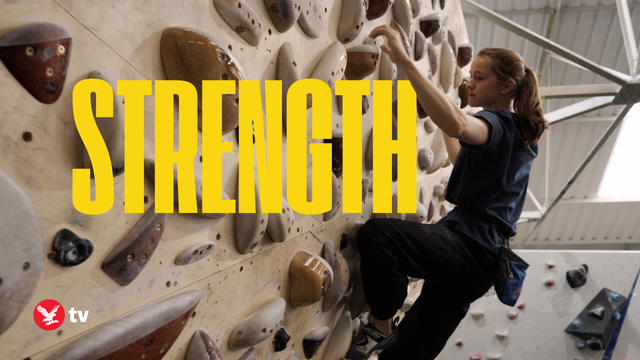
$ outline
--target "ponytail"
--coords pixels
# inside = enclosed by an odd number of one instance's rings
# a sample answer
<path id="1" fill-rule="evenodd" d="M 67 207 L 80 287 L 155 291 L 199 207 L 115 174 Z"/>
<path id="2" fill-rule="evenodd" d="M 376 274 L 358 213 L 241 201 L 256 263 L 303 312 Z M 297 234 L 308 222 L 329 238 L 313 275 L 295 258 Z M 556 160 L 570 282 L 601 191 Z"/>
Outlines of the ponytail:
<path id="1" fill-rule="evenodd" d="M 480 51 L 477 56 L 484 56 L 490 60 L 492 70 L 496 76 L 497 80 L 501 82 L 513 82 L 515 91 L 510 95 L 514 102 L 513 104 L 514 110 L 520 119 L 522 124 L 522 140 L 525 148 L 537 144 L 545 130 L 549 128 L 548 123 L 544 117 L 541 100 L 538 89 L 538 80 L 535 72 L 531 69 L 526 67 L 521 56 L 515 52 L 507 49 L 493 48 L 485 48 Z"/>

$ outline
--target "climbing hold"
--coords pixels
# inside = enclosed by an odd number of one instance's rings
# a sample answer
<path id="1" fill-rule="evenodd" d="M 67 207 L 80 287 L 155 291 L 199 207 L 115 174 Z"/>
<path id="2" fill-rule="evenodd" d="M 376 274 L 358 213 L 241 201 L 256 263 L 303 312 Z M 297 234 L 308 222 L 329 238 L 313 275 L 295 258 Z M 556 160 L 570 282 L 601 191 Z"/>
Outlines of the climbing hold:
<path id="1" fill-rule="evenodd" d="M 367 20 L 374 20 L 384 15 L 393 4 L 393 1 L 385 0 L 368 0 L 368 6 L 366 10 L 366 16 Z"/>
<path id="2" fill-rule="evenodd" d="M 89 240 L 80 238 L 74 233 L 67 229 L 62 229 L 55 235 L 52 245 L 52 251 L 48 256 L 49 258 L 54 260 L 57 264 L 64 266 L 74 266 L 80 264 L 90 257 L 93 251 L 93 245 Z"/>
<path id="3" fill-rule="evenodd" d="M 415 222 L 421 223 L 425 221 L 427 217 L 428 213 L 427 209 L 426 208 L 422 203 L 418 202 L 417 201 L 416 212 L 417 213 L 407 213 L 405 219 L 405 220 Z"/>
<path id="4" fill-rule="evenodd" d="M 203 80 L 234 80 L 237 88 L 240 80 L 247 78 L 240 64 L 228 49 L 227 45 L 208 34 L 195 29 L 173 27 L 164 30 L 161 40 L 161 56 L 165 75 L 168 80 L 183 80 L 189 82 L 195 87 L 198 94 L 202 94 L 203 90 L 202 85 Z M 238 103 L 239 99 L 237 95 L 222 96 L 222 135 L 226 134 L 238 127 L 239 109 Z M 202 112 L 201 96 L 198 96 L 198 110 Z M 202 129 L 202 121 L 199 116 L 199 128 Z"/>
<path id="5" fill-rule="evenodd" d="M 244 0 L 214 0 L 213 2 L 214 6 L 222 18 L 228 24 L 231 29 L 248 43 L 253 46 L 257 46 L 260 44 L 262 37 L 262 31 L 261 20 L 251 6 Z"/>
<path id="6" fill-rule="evenodd" d="M 463 344 L 464 344 L 462 339 L 458 339 L 455 344 L 455 345 L 459 347 L 463 346 Z"/>
<path id="7" fill-rule="evenodd" d="M 455 69 L 454 74 L 453 88 L 457 90 L 462 83 L 463 79 L 463 74 L 461 68 L 455 65 L 454 64 Z"/>
<path id="8" fill-rule="evenodd" d="M 576 348 L 580 350 L 585 348 L 586 346 L 586 344 L 575 341 L 574 343 Z"/>
<path id="9" fill-rule="evenodd" d="M 440 0 L 440 8 L 443 10 L 444 9 L 446 4 L 446 0 Z"/>
<path id="10" fill-rule="evenodd" d="M 487 359 L 492 360 L 497 360 L 501 359 L 501 354 L 492 353 L 488 353 L 490 354 L 487 354 Z M 442 4 L 442 0 L 441 0 L 441 4 Z"/>
<path id="11" fill-rule="evenodd" d="M 395 85 L 397 78 L 397 66 L 390 59 L 386 53 L 381 52 L 380 63 L 379 80 L 388 80 L 392 81 L 392 84 Z"/>
<path id="12" fill-rule="evenodd" d="M 275 352 L 279 352 L 284 350 L 285 349 L 286 349 L 287 344 L 291 338 L 286 332 L 284 328 L 280 328 L 276 333 L 274 336 L 274 340 Z"/>
<path id="13" fill-rule="evenodd" d="M 323 257 L 328 264 L 333 268 L 334 265 L 336 260 L 336 250 L 333 241 L 329 240 L 328 240 L 324 242 L 323 251 Z"/>
<path id="14" fill-rule="evenodd" d="M 412 17 L 414 18 L 414 19 L 418 17 L 421 11 L 421 0 L 410 0 Z"/>
<path id="15" fill-rule="evenodd" d="M 194 263 L 205 258 L 215 250 L 215 244 L 210 241 L 206 241 L 198 244 L 193 245 L 182 252 L 177 256 L 174 262 L 175 265 L 185 265 L 189 264 Z"/>
<path id="16" fill-rule="evenodd" d="M 579 329 L 582 323 L 579 319 L 575 319 L 571 324 L 571 327 L 575 329 Z"/>
<path id="17" fill-rule="evenodd" d="M 518 315 L 519 314 L 515 311 L 507 311 L 507 317 L 512 320 L 516 319 Z"/>
<path id="18" fill-rule="evenodd" d="M 620 296 L 619 294 L 611 292 L 613 293 L 610 294 L 610 298 L 615 302 L 617 302 L 619 300 Z"/>
<path id="19" fill-rule="evenodd" d="M 320 300 L 332 284 L 334 277 L 333 271 L 330 265 L 323 259 L 319 256 L 306 251 L 299 251 L 291 261 L 289 270 L 291 275 L 290 302 L 291 306 L 296 307 L 310 305 Z"/>
<path id="20" fill-rule="evenodd" d="M 414 47 L 413 45 L 414 53 L 414 60 L 416 61 L 420 61 L 426 55 L 427 51 L 426 39 L 422 33 L 422 32 L 419 31 L 417 29 L 414 33 Z"/>
<path id="21" fill-rule="evenodd" d="M 370 107 L 368 99 L 369 98 L 365 95 L 363 95 L 362 98 L 362 115 L 366 114 L 368 111 Z"/>
<path id="22" fill-rule="evenodd" d="M 288 91 L 292 84 L 299 80 L 300 78 L 298 74 L 297 66 L 292 45 L 288 42 L 284 42 L 280 48 L 278 55 L 277 66 L 277 74 L 276 79 L 282 81 L 282 109 L 287 109 L 287 97 Z M 287 111 L 282 111 L 283 122 L 286 129 L 286 117 Z M 311 105 L 308 101 L 307 108 Z"/>
<path id="23" fill-rule="evenodd" d="M 432 36 L 439 31 L 442 25 L 442 16 L 438 13 L 432 13 L 421 18 L 419 22 L 419 26 L 420 30 L 427 39 Z"/>
<path id="24" fill-rule="evenodd" d="M 445 42 L 447 35 L 449 17 L 447 16 L 442 22 L 440 27 L 436 33 L 432 35 L 432 43 L 436 46 L 440 45 Z"/>
<path id="25" fill-rule="evenodd" d="M 453 77 L 455 71 L 454 56 L 452 49 L 448 42 L 444 42 L 441 48 L 441 56 L 440 83 L 445 93 L 446 93 L 452 85 Z"/>
<path id="26" fill-rule="evenodd" d="M 275 330 L 280 324 L 284 316 L 286 306 L 286 302 L 283 298 L 277 297 L 270 300 L 261 308 L 249 317 L 238 323 L 232 331 L 228 341 L 228 346 L 230 350 L 237 350 L 255 345 L 261 342 L 273 334 Z"/>
<path id="27" fill-rule="evenodd" d="M 600 320 L 604 319 L 605 309 L 604 307 L 600 305 L 596 305 L 596 306 L 588 311 L 588 315 L 592 316 Z"/>
<path id="28" fill-rule="evenodd" d="M 614 312 L 612 316 L 613 319 L 616 320 L 616 321 L 621 319 L 621 315 L 617 310 L 615 311 Z"/>
<path id="29" fill-rule="evenodd" d="M 349 283 L 349 268 L 344 256 L 339 252 L 335 253 L 336 258 L 332 267 L 334 277 L 332 280 L 332 284 L 326 292 L 323 298 L 323 312 L 326 312 L 332 309 L 343 297 L 347 290 Z"/>
<path id="30" fill-rule="evenodd" d="M 457 65 L 461 68 L 463 68 L 470 63 L 473 58 L 474 48 L 472 44 L 468 43 L 463 43 L 465 44 L 461 44 L 458 46 L 457 57 Z"/>
<path id="31" fill-rule="evenodd" d="M 474 354 L 470 356 L 470 360 L 481 360 L 482 358 L 481 354 L 475 353 L 477 354 Z"/>
<path id="32" fill-rule="evenodd" d="M 477 310 L 475 311 L 471 311 L 469 312 L 473 319 L 477 319 L 475 320 L 482 319 L 484 316 L 484 312 L 482 311 Z"/>
<path id="33" fill-rule="evenodd" d="M 457 57 L 457 53 L 458 49 L 454 32 L 448 29 L 447 32 L 447 40 L 449 43 L 453 51 L 455 57 Z M 457 84 L 456 87 L 458 86 Z"/>
<path id="34" fill-rule="evenodd" d="M 555 263 L 552 261 L 550 260 L 546 262 L 546 265 L 547 269 L 551 269 L 555 267 Z"/>
<path id="35" fill-rule="evenodd" d="M 393 11 L 393 15 L 394 21 L 396 21 L 404 31 L 404 32 L 408 40 L 412 34 L 412 25 L 413 19 L 412 15 L 411 6 L 409 0 L 394 0 L 392 7 Z"/>
<path id="36" fill-rule="evenodd" d="M 356 39 L 363 27 L 366 14 L 366 5 L 364 0 L 352 0 L 350 1 L 343 1 L 341 14 L 337 29 L 337 37 L 341 43 L 346 44 L 351 42 Z"/>
<path id="37" fill-rule="evenodd" d="M 362 180 L 362 201 L 365 201 L 371 185 L 371 179 L 370 179 L 367 177 L 363 177 Z"/>
<path id="38" fill-rule="evenodd" d="M 414 303 L 416 301 L 409 296 L 405 298 L 403 305 L 400 310 L 405 313 L 409 311 Z"/>
<path id="39" fill-rule="evenodd" d="M 468 106 L 469 89 L 467 88 L 468 80 L 466 79 L 462 79 L 462 81 L 459 87 L 458 88 L 458 95 L 460 99 L 460 103 L 459 107 L 462 109 Z"/>
<path id="40" fill-rule="evenodd" d="M 264 0 L 265 5 L 268 13 L 277 30 L 281 33 L 284 33 L 292 27 L 298 19 L 302 8 L 296 0 Z"/>
<path id="41" fill-rule="evenodd" d="M 445 163 L 448 156 L 447 150 L 442 131 L 439 127 L 437 129 L 434 136 L 433 142 L 431 144 L 431 149 L 434 154 L 434 160 L 432 166 L 427 169 L 427 174 L 431 174 L 436 171 L 440 169 Z"/>
<path id="42" fill-rule="evenodd" d="M 291 353 L 288 358 L 287 360 L 299 360 L 299 359 L 295 353 Z"/>
<path id="43" fill-rule="evenodd" d="M 302 30 L 311 38 L 317 38 L 321 35 L 323 28 L 322 13 L 320 8 L 316 0 L 310 0 L 306 1 L 302 1 L 302 9 L 298 21 Z"/>
<path id="44" fill-rule="evenodd" d="M 380 58 L 380 50 L 374 45 L 368 45 L 364 44 L 349 48 L 347 51 L 347 61 L 345 75 L 348 80 L 361 80 L 375 72 L 378 67 Z"/>
<path id="45" fill-rule="evenodd" d="M 241 200 L 236 201 L 235 228 L 235 240 L 237 249 L 240 254 L 245 254 L 252 251 L 261 241 L 267 229 L 269 214 L 262 211 L 257 177 L 254 172 L 254 180 L 255 212 L 240 212 L 239 204 L 241 203 Z M 238 176 L 237 191 L 238 197 L 240 197 L 240 176 Z"/>
<path id="46" fill-rule="evenodd" d="M 434 155 L 433 151 L 429 148 L 421 148 L 418 152 L 418 165 L 420 169 L 420 170 L 425 171 L 433 165 Z"/>
<path id="47" fill-rule="evenodd" d="M 96 117 L 96 97 L 92 95 L 91 102 L 93 115 L 98 128 L 107 148 L 111 162 L 113 177 L 118 176 L 124 172 L 124 95 L 117 95 L 117 81 L 124 80 L 117 75 L 102 71 L 93 71 L 89 77 L 91 79 L 99 79 L 105 81 L 111 86 L 113 93 L 113 112 L 111 117 Z M 84 168 L 91 168 L 91 178 L 94 178 L 93 170 L 90 157 L 85 146 L 83 146 L 83 160 Z"/>
<path id="48" fill-rule="evenodd" d="M 571 269 L 566 272 L 566 278 L 571 288 L 577 288 L 583 286 L 587 280 L 586 276 L 588 272 L 588 267 L 586 264 L 582 264 L 580 268 Z"/>
<path id="49" fill-rule="evenodd" d="M 185 356 L 185 360 L 222 360 L 222 357 L 215 343 L 207 333 L 202 330 L 196 330 L 193 335 L 188 348 Z"/>
<path id="50" fill-rule="evenodd" d="M 182 292 L 162 298 L 97 327 L 83 334 L 54 353 L 49 355 L 45 360 L 54 360 L 58 359 L 71 360 L 96 359 L 140 359 L 149 354 L 149 358 L 159 359 L 170 351 L 171 347 L 194 315 L 194 311 L 203 295 L 203 290 L 195 289 Z"/>
<path id="51" fill-rule="evenodd" d="M 343 142 L 343 136 L 342 129 L 333 129 L 331 139 L 324 139 L 324 143 L 330 143 L 332 146 L 332 170 L 334 175 L 338 178 L 342 175 Z"/>
<path id="52" fill-rule="evenodd" d="M 243 354 L 239 359 L 240 360 L 256 360 L 257 358 L 257 350 L 253 346 Z"/>
<path id="53" fill-rule="evenodd" d="M 0 170 L 0 229 L 3 229 L 0 233 L 0 263 L 0 335 L 10 328 L 28 304 L 37 286 L 42 272 L 44 255 L 44 242 L 40 225 L 36 213 L 27 197 L 17 184 Z"/>
<path id="54" fill-rule="evenodd" d="M 431 199 L 428 206 L 427 215 L 427 221 L 431 221 L 434 215 L 435 211 L 435 200 L 433 199 Z"/>
<path id="55" fill-rule="evenodd" d="M 332 90 L 334 90 L 335 81 L 343 77 L 347 62 L 347 55 L 345 47 L 338 41 L 334 41 L 328 48 L 309 78 L 322 80 L 327 83 Z"/>
<path id="56" fill-rule="evenodd" d="M 427 43 L 427 53 L 431 72 L 435 77 L 435 75 L 438 68 L 438 54 L 437 49 L 433 44 L 429 43 Z"/>
<path id="57" fill-rule="evenodd" d="M 598 351 L 603 349 L 604 347 L 604 345 L 601 339 L 597 338 L 590 338 L 590 339 L 586 341 L 586 346 L 593 350 Z"/>
<path id="58" fill-rule="evenodd" d="M 346 233 L 342 233 L 341 235 L 340 250 L 345 249 L 350 245 L 352 240 L 350 235 Z"/>
<path id="59" fill-rule="evenodd" d="M 434 132 L 437 128 L 437 127 L 433 121 L 429 118 L 427 118 L 426 120 L 425 118 L 423 125 L 426 132 L 429 133 L 429 134 Z"/>
<path id="60" fill-rule="evenodd" d="M 327 347 L 323 355 L 322 360 L 329 360 L 342 359 L 346 354 L 349 348 L 352 338 L 352 327 L 351 312 L 347 310 L 344 310 L 334 329 L 328 342 Z"/>
<path id="61" fill-rule="evenodd" d="M 555 280 L 551 279 L 546 279 L 544 282 L 544 284 L 545 286 L 550 287 L 554 285 L 555 285 Z"/>
<path id="62" fill-rule="evenodd" d="M 322 326 L 314 329 L 308 332 L 304 337 L 302 341 L 303 351 L 306 359 L 311 359 L 316 353 L 322 344 L 329 334 L 330 330 L 328 326 Z"/>
<path id="63" fill-rule="evenodd" d="M 167 214 L 159 213 L 155 213 L 155 206 L 151 206 L 149 209 L 133 228 L 122 239 L 105 259 L 101 266 L 102 270 L 122 286 L 125 286 L 132 282 L 142 271 L 149 261 L 155 250 L 166 227 Z"/>
<path id="64" fill-rule="evenodd" d="M 273 241 L 281 243 L 285 241 L 287 237 L 290 233 L 293 225 L 294 219 L 294 214 L 289 205 L 286 199 L 283 196 L 282 203 L 281 212 L 268 214 L 267 229 Z"/>
<path id="65" fill-rule="evenodd" d="M 526 304 L 527 303 L 523 302 L 517 305 L 517 307 L 518 309 L 523 310 L 526 308 Z"/>
<path id="66" fill-rule="evenodd" d="M 497 338 L 501 340 L 502 340 L 508 337 L 509 335 L 509 334 L 508 330 L 505 330 L 501 331 L 496 331 L 495 333 Z"/>
<path id="67" fill-rule="evenodd" d="M 45 104 L 54 103 L 60 97 L 65 81 L 70 57 L 72 41 L 71 34 L 62 26 L 54 23 L 44 22 L 36 22 L 19 27 L 0 36 L 0 59 L 18 82 L 37 100 Z"/>

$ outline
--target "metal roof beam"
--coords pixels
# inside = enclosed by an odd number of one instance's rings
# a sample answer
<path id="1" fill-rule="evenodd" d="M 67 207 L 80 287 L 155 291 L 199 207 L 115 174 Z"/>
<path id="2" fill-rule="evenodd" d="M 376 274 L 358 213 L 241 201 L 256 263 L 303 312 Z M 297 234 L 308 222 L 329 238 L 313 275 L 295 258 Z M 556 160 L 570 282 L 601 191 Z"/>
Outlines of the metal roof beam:
<path id="1" fill-rule="evenodd" d="M 559 202 L 567 191 L 574 183 L 578 177 L 583 171 L 617 127 L 623 120 L 629 111 L 633 106 L 633 104 L 627 104 L 624 108 L 618 115 L 615 121 L 609 125 L 609 126 L 577 169 L 551 204 L 545 211 L 540 219 L 530 230 L 522 241 L 518 246 L 518 249 L 522 247 L 548 216 L 548 215 Z"/>
<path id="2" fill-rule="evenodd" d="M 545 117 L 549 123 L 550 126 L 567 120 L 599 109 L 607 106 L 613 103 L 615 96 L 603 96 L 601 97 L 594 97 L 560 109 L 545 114 Z"/>
<path id="3" fill-rule="evenodd" d="M 581 12 L 598 11 L 617 11 L 616 5 L 610 5 L 581 6 L 569 6 L 561 7 L 559 11 L 561 13 Z M 546 8 L 520 10 L 498 11 L 497 13 L 503 16 L 520 16 L 548 14 L 552 14 L 555 8 L 548 7 L 544 7 Z M 628 4 L 628 8 L 631 9 L 640 8 L 640 3 Z M 477 14 L 464 11 L 463 16 L 478 16 Z"/>
<path id="4" fill-rule="evenodd" d="M 551 13 L 548 19 L 547 25 L 545 33 L 545 38 L 552 39 L 555 33 L 558 18 L 561 6 L 561 0 L 557 0 L 555 7 L 551 9 Z M 538 76 L 541 80 L 545 74 L 548 65 L 550 60 L 549 56 L 549 52 L 542 50 L 538 67 Z"/>
<path id="5" fill-rule="evenodd" d="M 629 68 L 633 81 L 637 80 L 638 74 L 637 75 L 638 58 L 638 51 L 635 38 L 631 20 L 627 0 L 616 0 L 618 13 L 627 57 Z"/>
<path id="6" fill-rule="evenodd" d="M 593 85 L 560 86 L 550 87 L 539 87 L 540 96 L 545 99 L 560 98 L 591 97 L 594 96 L 610 96 L 618 94 L 618 93 L 622 86 L 615 84 L 597 84 Z"/>
<path id="7" fill-rule="evenodd" d="M 461 3 L 464 9 L 471 11 L 496 24 L 554 53 L 566 58 L 611 81 L 622 85 L 626 85 L 631 80 L 631 76 L 624 76 L 598 64 L 534 32 L 529 29 L 518 24 L 471 0 L 463 0 Z"/>

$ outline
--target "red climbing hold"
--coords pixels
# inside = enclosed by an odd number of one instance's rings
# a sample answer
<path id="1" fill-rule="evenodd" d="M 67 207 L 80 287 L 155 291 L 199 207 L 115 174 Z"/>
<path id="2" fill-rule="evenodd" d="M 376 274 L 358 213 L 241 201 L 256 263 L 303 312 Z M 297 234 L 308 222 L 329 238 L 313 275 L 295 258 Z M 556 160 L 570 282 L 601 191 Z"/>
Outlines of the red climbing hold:
<path id="1" fill-rule="evenodd" d="M 555 285 L 555 281 L 553 279 L 549 279 L 544 281 L 546 282 L 544 283 L 547 287 L 551 287 L 551 286 Z"/>
<path id="2" fill-rule="evenodd" d="M 507 311 L 507 314 L 508 318 L 512 320 L 517 318 L 518 314 L 516 311 Z"/>
<path id="3" fill-rule="evenodd" d="M 458 339 L 455 344 L 455 345 L 459 347 L 463 345 L 463 341 L 462 339 Z"/>
<path id="4" fill-rule="evenodd" d="M 470 360 L 481 360 L 482 358 L 481 354 L 477 353 L 472 355 L 471 354 Z"/>
<path id="5" fill-rule="evenodd" d="M 517 306 L 518 309 L 523 310 L 525 309 L 526 305 L 526 303 L 522 302 L 524 303 L 521 303 L 518 305 Z"/>

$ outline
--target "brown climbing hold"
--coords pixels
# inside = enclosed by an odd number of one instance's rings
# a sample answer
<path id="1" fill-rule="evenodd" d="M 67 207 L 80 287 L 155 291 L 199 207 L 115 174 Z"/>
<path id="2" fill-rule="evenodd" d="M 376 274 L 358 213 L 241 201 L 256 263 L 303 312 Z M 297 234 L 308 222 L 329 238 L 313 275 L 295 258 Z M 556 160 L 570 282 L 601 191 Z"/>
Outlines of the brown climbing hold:
<path id="1" fill-rule="evenodd" d="M 320 300 L 332 284 L 334 277 L 333 271 L 330 265 L 323 259 L 319 256 L 306 251 L 299 251 L 292 259 L 289 270 L 291 277 L 290 297 L 289 301 L 292 307 L 296 307 L 310 305 Z"/>
<path id="2" fill-rule="evenodd" d="M 343 297 L 347 290 L 349 283 L 349 270 L 348 265 L 344 257 L 339 251 L 335 253 L 336 258 L 332 267 L 333 273 L 335 277 L 332 280 L 332 285 L 326 292 L 323 298 L 323 312 L 326 312 L 332 309 Z"/>
<path id="3" fill-rule="evenodd" d="M 72 41 L 70 33 L 62 26 L 54 23 L 44 22 L 38 22 L 22 26 L 7 33 L 0 37 L 0 59 L 14 77 L 34 98 L 45 104 L 50 104 L 56 101 L 62 92 L 66 77 L 70 57 Z"/>
<path id="4" fill-rule="evenodd" d="M 313 38 L 317 38 L 321 35 L 323 27 L 322 14 L 321 10 L 316 0 L 302 0 L 302 8 L 298 22 L 301 28 L 309 37 Z"/>
<path id="5" fill-rule="evenodd" d="M 469 64 L 473 58 L 474 48 L 472 44 L 468 43 L 465 43 L 458 46 L 457 59 L 457 65 L 462 68 Z"/>
<path id="6" fill-rule="evenodd" d="M 214 6 L 223 19 L 235 33 L 241 37 L 248 43 L 253 46 L 257 46 L 260 44 L 262 37 L 262 27 L 261 20 L 251 6 L 244 0 L 213 0 Z"/>
<path id="7" fill-rule="evenodd" d="M 314 329 L 308 332 L 304 337 L 302 342 L 303 350 L 306 359 L 311 359 L 315 355 L 322 344 L 327 337 L 330 331 L 329 327 L 323 326 Z"/>
<path id="8" fill-rule="evenodd" d="M 523 310 L 526 308 L 526 303 L 523 302 L 523 303 L 518 304 L 517 307 L 518 309 Z"/>
<path id="9" fill-rule="evenodd" d="M 368 0 L 368 6 L 366 10 L 366 16 L 367 20 L 374 20 L 384 15 L 393 4 L 394 0 Z"/>
<path id="10" fill-rule="evenodd" d="M 299 18 L 301 11 L 301 7 L 298 1 L 294 0 L 264 0 L 265 5 L 268 13 L 277 30 L 281 33 L 284 33 L 292 27 Z"/>
<path id="11" fill-rule="evenodd" d="M 464 344 L 462 339 L 458 339 L 455 344 L 455 345 L 459 347 L 463 346 L 463 344 Z"/>
<path id="12" fill-rule="evenodd" d="M 196 330 L 193 335 L 190 343 L 186 353 L 185 360 L 222 360 L 222 357 L 217 347 L 214 342 L 208 334 L 202 330 Z"/>
<path id="13" fill-rule="evenodd" d="M 178 293 L 153 302 L 114 320 L 106 323 L 82 335 L 74 341 L 47 357 L 46 360 L 80 360 L 93 359 L 108 360 L 139 359 L 143 358 L 155 360 L 159 360 L 165 356 L 188 323 L 203 294 L 202 290 L 195 289 Z"/>
<path id="14" fill-rule="evenodd" d="M 245 80 L 246 76 L 240 64 L 228 49 L 227 45 L 216 39 L 210 35 L 195 29 L 173 27 L 164 30 L 161 41 L 161 50 L 162 62 L 166 78 L 170 80 L 183 80 L 191 83 L 196 89 L 198 94 L 202 94 L 202 80 L 233 80 L 236 84 L 236 94 L 222 95 L 222 135 L 226 134 L 238 127 L 239 111 L 239 99 L 237 94 L 240 80 Z M 202 111 L 201 96 L 198 96 L 198 109 Z M 199 128 L 202 129 L 202 121 L 199 117 Z"/>
<path id="15" fill-rule="evenodd" d="M 442 16 L 438 13 L 432 13 L 425 16 L 420 19 L 419 24 L 420 30 L 427 39 L 432 36 L 439 31 L 442 25 Z"/>
<path id="16" fill-rule="evenodd" d="M 458 95 L 461 101 L 460 106 L 458 106 L 462 109 L 468 106 L 469 93 L 469 89 L 467 87 L 468 81 L 467 79 L 463 79 L 459 87 L 458 88 Z"/>
<path id="17" fill-rule="evenodd" d="M 44 242 L 39 221 L 27 197 L 17 184 L 0 170 L 0 230 L 0 246 L 2 250 L 0 254 L 0 335 L 12 326 L 30 300 L 37 286 L 42 270 L 45 257 L 44 250 Z"/>
<path id="18" fill-rule="evenodd" d="M 337 29 L 337 37 L 341 43 L 346 44 L 355 40 L 361 31 L 363 26 L 366 13 L 366 7 L 365 0 L 349 0 L 342 2 L 342 7 L 340 19 Z"/>
<path id="19" fill-rule="evenodd" d="M 142 271 L 149 261 L 159 243 L 166 226 L 167 214 L 159 213 L 155 213 L 155 206 L 151 206 L 149 209 L 133 228 L 124 237 L 105 259 L 101 266 L 102 270 L 122 286 L 125 286 L 132 282 Z"/>
<path id="20" fill-rule="evenodd" d="M 174 262 L 175 265 L 187 265 L 196 262 L 205 258 L 215 250 L 215 244 L 210 241 L 206 241 L 193 245 L 181 252 L 176 258 Z"/>
<path id="21" fill-rule="evenodd" d="M 276 330 L 283 319 L 286 306 L 286 302 L 283 298 L 277 297 L 270 300 L 257 311 L 247 318 L 238 323 L 232 331 L 228 341 L 228 346 L 230 350 L 237 350 L 255 345 L 263 341 L 272 335 Z"/>
<path id="22" fill-rule="evenodd" d="M 378 68 L 380 58 L 378 46 L 370 45 L 365 44 L 352 47 L 347 50 L 347 66 L 345 71 L 345 75 L 348 80 L 361 80 L 370 75 Z"/>

